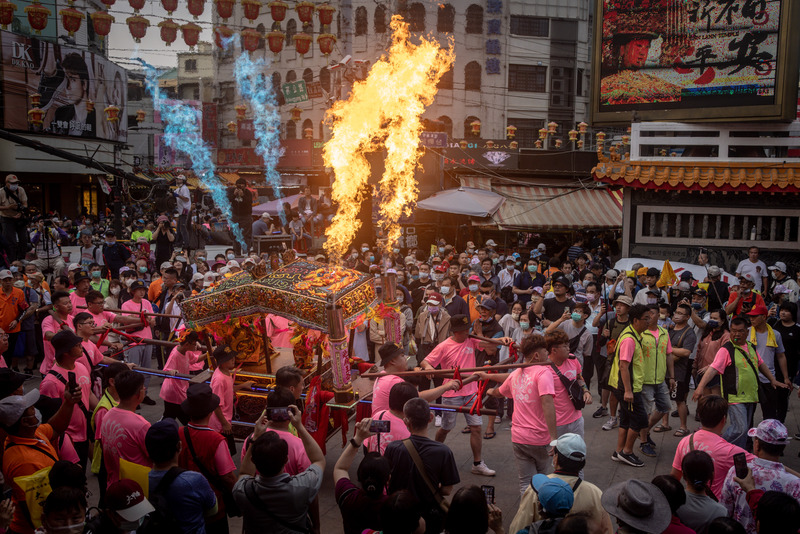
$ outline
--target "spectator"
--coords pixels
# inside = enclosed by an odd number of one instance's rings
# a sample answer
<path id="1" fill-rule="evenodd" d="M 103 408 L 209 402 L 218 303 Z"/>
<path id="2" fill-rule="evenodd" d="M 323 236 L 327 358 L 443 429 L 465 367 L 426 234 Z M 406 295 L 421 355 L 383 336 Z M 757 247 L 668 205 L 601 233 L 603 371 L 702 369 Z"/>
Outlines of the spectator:
<path id="1" fill-rule="evenodd" d="M 253 237 L 266 236 L 276 233 L 275 225 L 272 222 L 270 215 L 266 211 L 261 214 L 259 219 L 252 223 L 252 233 Z M 280 233 L 280 229 L 276 232 Z"/>
<path id="2" fill-rule="evenodd" d="M 498 275 L 498 279 L 499 285 L 496 291 L 501 291 L 507 287 L 512 287 L 513 283 L 521 273 L 515 268 L 516 264 L 516 258 L 510 255 L 505 259 L 505 268 L 500 271 Z"/>
<path id="3" fill-rule="evenodd" d="M 502 511 L 493 503 L 487 503 L 487 498 L 481 488 L 473 485 L 463 487 L 457 491 L 452 500 L 445 522 L 444 533 L 449 534 L 486 534 L 490 528 L 496 534 L 504 534 Z"/>
<path id="4" fill-rule="evenodd" d="M 785 426 L 777 420 L 768 419 L 761 422 L 756 428 L 750 429 L 747 433 L 753 440 L 753 451 L 756 457 L 748 461 L 748 466 L 752 473 L 755 489 L 781 491 L 796 500 L 800 499 L 800 478 L 788 472 L 779 459 L 790 439 Z M 725 478 L 720 502 L 725 506 L 730 517 L 743 524 L 748 534 L 757 533 L 756 519 L 747 501 L 745 493 L 737 482 L 733 480 L 736 468 L 731 468 Z"/>
<path id="5" fill-rule="evenodd" d="M 681 303 L 676 308 L 673 314 L 673 325 L 669 331 L 670 343 L 672 347 L 671 353 L 674 359 L 673 367 L 676 384 L 675 395 L 674 399 L 677 405 L 680 426 L 673 435 L 677 437 L 687 436 L 690 432 L 687 425 L 688 407 L 686 403 L 692 376 L 693 363 L 690 359 L 695 350 L 697 340 L 694 329 L 689 326 L 689 318 L 692 313 L 692 307 L 685 303 Z M 671 430 L 667 424 L 662 421 L 662 429 Z M 653 431 L 658 431 L 657 426 Z"/>
<path id="6" fill-rule="evenodd" d="M 574 502 L 574 493 L 572 488 L 561 479 L 551 478 L 541 474 L 536 474 L 531 481 L 531 486 L 536 493 L 542 518 L 535 522 L 521 532 L 546 533 L 556 532 L 558 526 L 571 509 Z"/>
<path id="7" fill-rule="evenodd" d="M 454 281 L 449 278 L 444 278 L 439 289 L 443 298 L 443 307 L 450 317 L 457 314 L 468 315 L 469 313 L 469 309 L 466 302 L 458 293 L 458 286 Z"/>
<path id="8" fill-rule="evenodd" d="M 754 308 L 758 306 L 766 307 L 765 303 L 761 295 L 753 290 L 756 284 L 756 279 L 751 273 L 747 273 L 740 276 L 739 281 L 739 290 L 730 292 L 729 299 L 725 306 L 725 310 L 728 315 L 738 317 L 743 317 Z"/>
<path id="9" fill-rule="evenodd" d="M 722 308 L 727 304 L 729 298 L 729 284 L 721 280 L 722 270 L 717 266 L 713 265 L 707 268 L 707 279 L 709 284 L 708 295 L 708 310 L 714 310 Z"/>
<path id="10" fill-rule="evenodd" d="M 652 484 L 658 488 L 664 495 L 668 501 L 671 514 L 671 523 L 663 532 L 663 534 L 695 534 L 694 530 L 684 525 L 681 521 L 677 514 L 678 509 L 686 503 L 686 493 L 681 483 L 668 475 L 661 475 L 656 477 L 652 480 Z"/>
<path id="11" fill-rule="evenodd" d="M 574 502 L 567 517 L 577 514 L 584 514 L 591 519 L 604 533 L 612 533 L 612 527 L 610 518 L 601 504 L 602 491 L 595 485 L 582 479 L 580 475 L 586 465 L 586 445 L 583 439 L 576 434 L 564 434 L 551 443 L 553 459 L 552 463 L 555 472 L 547 477 L 551 479 L 558 479 L 567 484 L 574 494 Z M 542 519 L 538 493 L 530 483 L 526 483 L 526 489 L 521 499 L 518 511 L 511 524 L 510 532 L 516 532 L 525 527 Z"/>
<path id="12" fill-rule="evenodd" d="M 675 390 L 676 384 L 674 370 L 671 342 L 666 328 L 658 326 L 659 316 L 659 307 L 655 304 L 647 304 L 649 321 L 647 329 L 642 333 L 641 342 L 641 348 L 644 356 L 642 382 L 642 395 L 646 411 L 649 415 L 648 424 L 640 433 L 641 444 L 640 449 L 645 456 L 656 457 L 655 444 L 649 435 L 649 431 L 663 416 L 667 416 L 670 411 L 670 391 Z M 670 382 L 668 387 L 665 378 Z"/>
<path id="13" fill-rule="evenodd" d="M 671 523 L 671 512 L 669 503 L 663 493 L 653 484 L 633 479 L 613 485 L 603 493 L 601 501 L 606 511 L 617 520 L 619 531 L 628 534 L 661 534 Z"/>
<path id="14" fill-rule="evenodd" d="M 647 271 L 645 279 L 645 287 L 636 294 L 633 301 L 634 304 L 657 304 L 659 300 L 667 302 L 668 298 L 666 292 L 659 288 L 657 283 L 660 278 L 661 274 L 659 270 L 651 267 Z"/>
<path id="15" fill-rule="evenodd" d="M 443 298 L 441 294 L 434 292 L 428 298 L 426 302 L 426 307 L 422 309 L 417 319 L 414 335 L 418 347 L 417 356 L 417 362 L 421 362 L 437 345 L 445 341 L 450 336 L 450 315 L 447 310 L 443 307 Z"/>
<path id="16" fill-rule="evenodd" d="M 311 525 L 308 515 L 312 503 L 316 500 L 321 486 L 325 463 L 324 454 L 302 423 L 299 410 L 294 406 L 289 406 L 290 422 L 296 429 L 311 463 L 307 469 L 298 475 L 292 476 L 283 472 L 288 459 L 288 445 L 277 433 L 267 430 L 267 418 L 261 417 L 256 423 L 252 444 L 248 449 L 242 463 L 241 474 L 233 490 L 234 497 L 243 513 L 245 534 L 267 531 L 279 534 L 308 531 Z M 260 474 L 254 479 L 255 470 Z"/>
<path id="17" fill-rule="evenodd" d="M 708 527 L 707 534 L 746 534 L 744 527 L 738 522 L 728 517 L 718 517 L 711 522 Z"/>
<path id="18" fill-rule="evenodd" d="M 60 243 L 68 241 L 68 235 L 53 221 L 42 219 L 37 222 L 37 231 L 31 236 L 31 242 L 34 246 L 36 257 L 31 263 L 44 273 L 61 273 L 66 265 L 63 259 L 61 252 Z"/>
<path id="19" fill-rule="evenodd" d="M 681 463 L 681 471 L 686 484 L 686 503 L 677 510 L 677 515 L 683 524 L 692 529 L 699 534 L 705 534 L 711 521 L 719 517 L 727 517 L 727 511 L 724 505 L 718 502 L 711 490 L 710 484 L 717 478 L 722 479 L 722 474 L 715 476 L 714 460 L 707 452 L 700 450 L 692 450 L 685 455 Z"/>
<path id="20" fill-rule="evenodd" d="M 0 327 L 8 336 L 9 341 L 7 350 L 2 355 L 6 366 L 18 371 L 18 363 L 15 354 L 22 326 L 20 320 L 29 306 L 21 289 L 14 287 L 14 277 L 10 270 L 1 270 L 0 275 Z"/>
<path id="21" fill-rule="evenodd" d="M 209 483 L 203 475 L 191 470 L 187 471 L 179 467 L 179 459 L 181 448 L 178 424 L 174 419 L 164 419 L 150 426 L 146 433 L 145 440 L 147 452 L 153 462 L 153 468 L 150 472 L 148 478 L 151 500 L 155 495 L 164 497 L 168 509 L 158 511 L 172 516 L 184 534 L 206 534 L 206 518 L 214 516 L 219 511 L 215 495 Z"/>
<path id="22" fill-rule="evenodd" d="M 425 523 L 421 514 L 421 503 L 409 490 L 400 490 L 388 496 L 380 508 L 379 515 L 385 525 L 381 531 L 366 529 L 363 534 L 421 534 L 425 532 Z"/>
<path id="23" fill-rule="evenodd" d="M 788 377 L 794 379 L 798 373 L 798 362 L 800 362 L 800 326 L 797 322 L 797 304 L 790 302 L 785 302 L 780 305 L 778 316 L 778 321 L 772 326 L 775 331 L 780 333 L 785 350 L 786 362 Z"/>
<path id="24" fill-rule="evenodd" d="M 189 247 L 190 239 L 188 226 L 192 209 L 191 194 L 186 184 L 187 180 L 183 174 L 179 174 L 176 178 L 176 182 L 177 188 L 173 191 L 176 201 L 176 210 L 179 215 L 177 225 L 177 232 L 180 239 L 181 246 L 185 247 Z M 249 208 L 252 204 L 251 202 L 248 206 Z"/>
<path id="25" fill-rule="evenodd" d="M 782 285 L 789 290 L 787 299 L 791 302 L 796 303 L 798 300 L 798 294 L 800 294 L 800 285 L 788 275 L 788 270 L 786 264 L 782 262 L 774 262 L 776 263 L 768 268 L 772 275 L 773 281 L 770 287 L 770 295 L 774 295 L 775 288 L 779 285 Z"/>
<path id="26" fill-rule="evenodd" d="M 8 261 L 24 258 L 29 248 L 26 227 L 26 217 L 28 209 L 28 201 L 26 192 L 19 184 L 18 176 L 10 174 L 5 177 L 5 185 L 0 191 L 0 221 L 2 225 L 2 233 L 10 252 Z"/>
<path id="27" fill-rule="evenodd" d="M 699 384 L 699 380 L 711 364 L 720 348 L 730 341 L 730 335 L 727 315 L 723 309 L 717 309 L 711 313 L 699 341 L 697 353 L 694 364 L 694 370 L 696 373 L 696 384 Z M 718 375 L 707 382 L 706 388 L 700 393 L 703 395 L 713 394 L 720 395 L 720 380 Z"/>
<path id="28" fill-rule="evenodd" d="M 359 466 L 357 476 L 361 488 L 350 482 L 349 471 L 357 451 L 372 436 L 369 430 L 372 419 L 366 417 L 356 424 L 355 435 L 345 447 L 334 467 L 333 475 L 336 500 L 342 515 L 345 534 L 360 534 L 369 527 L 381 528 L 382 524 L 379 514 L 380 508 L 385 500 L 384 491 L 389 479 L 390 465 L 388 460 L 375 451 L 367 453 Z M 401 425 L 405 428 L 405 424 L 400 420 Z"/>
<path id="29" fill-rule="evenodd" d="M 767 378 L 760 374 L 758 378 L 762 385 L 759 398 L 764 419 L 776 419 L 784 423 L 788 407 L 788 398 L 792 388 L 792 376 L 788 374 L 785 350 L 780 332 L 774 330 L 767 322 L 768 309 L 763 306 L 756 306 L 748 312 L 751 326 L 748 333 L 748 343 L 754 346 L 755 350 L 778 381 L 783 383 L 788 387 L 779 389 L 769 387 Z"/>
<path id="30" fill-rule="evenodd" d="M 105 265 L 109 268 L 109 273 L 112 278 L 117 278 L 120 273 L 120 269 L 124 266 L 126 261 L 131 257 L 131 253 L 129 249 L 116 241 L 116 234 L 114 230 L 110 228 L 105 232 L 105 241 L 102 250 Z"/>
<path id="31" fill-rule="evenodd" d="M 306 231 L 303 223 L 300 217 L 297 213 L 293 213 L 290 221 L 288 225 L 289 233 L 291 240 L 291 244 L 293 248 L 298 248 L 297 242 L 302 239 L 303 241 L 304 250 L 308 251 L 311 247 L 312 241 L 312 236 Z"/>
<path id="32" fill-rule="evenodd" d="M 454 485 L 460 482 L 458 470 L 452 451 L 444 444 L 427 438 L 427 430 L 432 417 L 428 402 L 423 399 L 410 399 L 403 408 L 405 423 L 412 435 L 406 440 L 393 442 L 386 447 L 385 454 L 392 468 L 388 492 L 392 493 L 401 489 L 409 489 L 422 503 L 422 513 L 428 534 L 441 533 L 447 508 L 440 504 L 451 492 Z"/>
<path id="33" fill-rule="evenodd" d="M 145 227 L 145 222 L 142 218 L 135 221 L 134 231 L 131 234 L 131 241 L 137 242 L 141 236 L 145 239 L 146 243 L 150 243 L 153 239 L 153 234 L 150 230 Z"/>
<path id="34" fill-rule="evenodd" d="M 534 293 L 534 288 L 543 286 L 545 282 L 545 277 L 538 272 L 538 263 L 536 259 L 530 258 L 527 263 L 525 270 L 516 277 L 513 284 L 513 293 L 521 304 L 526 308 L 528 304 L 531 300 Z"/>
<path id="35" fill-rule="evenodd" d="M 243 249 L 238 239 L 234 239 L 234 253 L 237 255 L 247 255 L 251 244 L 252 216 L 253 196 L 247 185 L 245 178 L 239 178 L 233 187 L 228 188 L 227 195 L 232 207 L 232 226 L 238 226 L 244 241 L 245 248 Z M 238 234 L 234 230 L 234 236 Z M 227 258 L 230 260 L 236 258 Z"/>
<path id="36" fill-rule="evenodd" d="M 800 526 L 800 505 L 795 497 L 780 491 L 765 491 L 756 487 L 752 472 L 749 468 L 747 475 L 742 480 L 734 476 L 733 480 L 738 484 L 746 495 L 747 504 L 752 511 L 756 521 L 756 532 L 763 533 L 796 534 Z"/>
<path id="37" fill-rule="evenodd" d="M 36 531 L 43 534 L 60 534 L 64 532 L 72 532 L 80 526 L 81 530 L 85 526 L 87 506 L 85 491 L 69 486 L 55 488 L 46 498 L 43 505 L 41 520 L 42 528 Z"/>
<path id="38" fill-rule="evenodd" d="M 403 407 L 408 400 L 419 397 L 417 389 L 410 383 L 403 381 L 392 385 L 389 397 L 389 410 L 381 410 L 373 412 L 372 416 L 373 420 L 385 420 L 389 422 L 389 428 L 388 432 L 377 433 L 368 437 L 364 442 L 364 446 L 371 452 L 377 452 L 383 455 L 387 446 L 392 442 L 409 438 L 411 434 L 404 421 Z"/>
<path id="39" fill-rule="evenodd" d="M 697 411 L 702 427 L 693 434 L 682 439 L 678 445 L 672 465 L 672 476 L 677 480 L 687 476 L 682 473 L 684 459 L 692 450 L 701 450 L 707 452 L 713 460 L 715 475 L 710 485 L 710 490 L 717 498 L 721 497 L 724 475 L 733 465 L 733 456 L 738 453 L 746 452 L 742 448 L 730 443 L 721 437 L 727 421 L 729 410 L 728 402 L 724 398 L 714 395 L 708 395 L 701 398 L 698 404 Z M 749 459 L 753 459 L 753 456 L 747 453 Z"/>
<path id="40" fill-rule="evenodd" d="M 135 480 L 123 479 L 109 487 L 106 497 L 106 504 L 102 511 L 88 522 L 86 532 L 94 533 L 125 534 L 136 531 L 146 521 L 148 514 L 156 510 L 147 499 L 141 487 Z"/>
<path id="41" fill-rule="evenodd" d="M 589 306 L 585 303 L 579 303 L 574 306 L 573 310 L 569 313 L 565 311 L 562 316 L 548 326 L 546 332 L 551 333 L 557 330 L 563 331 L 567 335 L 570 355 L 575 357 L 584 368 L 584 361 L 591 356 L 593 345 L 593 336 L 588 330 L 586 321 L 589 316 L 590 312 Z"/>
<path id="42" fill-rule="evenodd" d="M 93 244 L 92 234 L 91 230 L 85 229 L 80 231 L 80 245 L 79 252 L 81 259 L 80 264 L 83 269 L 90 271 L 93 263 L 101 266 L 104 264 L 102 252 L 102 246 Z"/>
<path id="43" fill-rule="evenodd" d="M 155 265 L 160 265 L 163 270 L 163 264 L 171 258 L 173 253 L 173 245 L 175 241 L 175 235 L 169 223 L 169 220 L 166 216 L 162 215 L 157 218 L 157 227 L 153 235 L 153 239 L 156 245 L 155 258 Z"/>
<path id="44" fill-rule="evenodd" d="M 542 324 L 546 327 L 552 322 L 557 320 L 565 314 L 568 307 L 571 314 L 576 302 L 568 297 L 567 292 L 572 285 L 570 281 L 564 277 L 560 276 L 553 279 L 550 285 L 552 288 L 554 298 L 546 298 L 539 300 L 534 304 L 533 309 L 534 313 L 543 316 Z M 546 283 L 543 290 L 547 291 L 550 289 Z"/>
<path id="45" fill-rule="evenodd" d="M 751 275 L 755 291 L 760 293 L 768 288 L 767 267 L 763 261 L 759 260 L 759 248 L 755 246 L 751 246 L 748 250 L 748 258 L 739 263 L 736 269 L 735 276 L 741 278 L 747 275 Z"/>
<path id="46" fill-rule="evenodd" d="M 297 210 L 304 224 L 312 223 L 312 228 L 314 224 L 318 224 L 322 221 L 322 217 L 318 212 L 318 205 L 317 200 L 312 196 L 310 186 L 305 186 L 303 195 L 298 199 Z"/>
<path id="47" fill-rule="evenodd" d="M 756 351 L 753 345 L 746 341 L 746 320 L 736 317 L 731 322 L 731 341 L 719 349 L 711 365 L 704 374 L 693 396 L 693 400 L 697 401 L 702 391 L 714 376 L 721 375 L 721 391 L 729 404 L 728 413 L 729 425 L 722 437 L 727 441 L 741 447 L 745 446 L 747 430 L 752 420 L 759 394 L 759 383 L 758 370 L 767 377 L 773 387 L 788 388 L 786 384 L 777 381 Z M 733 357 L 740 354 L 741 358 Z"/>

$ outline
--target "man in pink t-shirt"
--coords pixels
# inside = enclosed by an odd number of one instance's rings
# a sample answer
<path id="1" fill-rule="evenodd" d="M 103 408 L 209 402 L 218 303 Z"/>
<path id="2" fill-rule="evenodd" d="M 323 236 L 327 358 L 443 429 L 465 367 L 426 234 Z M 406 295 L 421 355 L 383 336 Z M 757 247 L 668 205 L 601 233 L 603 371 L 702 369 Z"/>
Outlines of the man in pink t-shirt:
<path id="1" fill-rule="evenodd" d="M 130 286 L 129 290 L 133 298 L 123 303 L 122 310 L 127 311 L 133 311 L 139 313 L 153 313 L 153 308 L 151 303 L 143 297 L 148 293 L 144 282 L 137 280 Z M 152 345 L 146 344 L 142 344 L 126 349 L 125 353 L 126 361 L 133 363 L 138 367 L 145 369 L 152 368 Z M 154 317 L 146 315 L 143 319 L 145 324 L 141 330 L 127 332 L 133 336 L 148 339 L 152 338 L 152 332 L 151 328 L 155 323 Z M 146 395 L 143 403 L 147 405 L 155 405 L 155 401 Z M 149 387 L 150 375 L 145 375 L 145 388 Z"/>
<path id="2" fill-rule="evenodd" d="M 184 378 L 165 378 L 160 390 L 159 395 L 164 402 L 164 410 L 163 417 L 177 419 L 184 425 L 188 423 L 188 417 L 181 408 L 181 403 L 186 400 L 186 393 L 190 383 Z M 163 370 L 175 374 L 188 375 L 193 358 L 192 354 L 197 345 L 199 337 L 197 332 L 190 332 L 181 339 L 180 344 L 172 348 Z"/>
<path id="3" fill-rule="evenodd" d="M 738 453 L 745 453 L 748 461 L 753 460 L 755 456 L 741 448 L 728 442 L 722 438 L 722 432 L 727 423 L 728 403 L 724 398 L 716 395 L 708 395 L 701 398 L 697 407 L 697 413 L 700 419 L 702 428 L 681 440 L 677 448 L 672 465 L 671 475 L 679 481 L 682 477 L 682 463 L 684 456 L 693 450 L 700 450 L 709 454 L 714 462 L 714 476 L 711 485 L 711 490 L 718 499 L 721 497 L 725 476 L 733 465 L 733 456 Z"/>
<path id="4" fill-rule="evenodd" d="M 471 324 L 469 317 L 462 314 L 454 314 L 450 322 L 452 335 L 448 339 L 436 346 L 420 364 L 419 370 L 432 370 L 439 366 L 443 369 L 472 368 L 476 366 L 476 351 L 498 345 L 510 345 L 513 341 L 509 338 L 493 338 L 491 342 L 485 342 L 469 337 L 469 331 Z M 495 476 L 495 471 L 488 468 L 482 458 L 482 417 L 464 413 L 470 432 L 470 443 L 473 454 L 472 474 Z M 442 394 L 442 404 L 463 407 L 473 406 L 478 390 L 478 382 L 471 382 L 457 391 L 451 390 Z M 442 425 L 437 431 L 435 440 L 443 443 L 450 431 L 454 428 L 456 420 L 456 412 L 448 412 L 442 413 Z M 461 377 L 466 379 L 471 373 L 467 373 Z"/>
<path id="5" fill-rule="evenodd" d="M 75 312 L 76 313 L 84 311 L 87 305 L 86 297 L 90 289 L 90 277 L 86 271 L 79 271 L 74 276 L 74 282 L 75 290 L 69 295 Z"/>
<path id="6" fill-rule="evenodd" d="M 235 402 L 235 391 L 250 390 L 254 384 L 251 380 L 237 385 L 234 384 L 235 378 L 233 374 L 236 365 L 235 358 L 235 352 L 226 345 L 219 345 L 214 351 L 213 356 L 216 363 L 216 367 L 210 383 L 212 392 L 220 398 L 220 404 L 209 419 L 209 427 L 225 436 L 231 453 L 234 454 L 236 449 L 231 424 L 233 417 L 233 410 Z"/>
<path id="7" fill-rule="evenodd" d="M 402 381 L 392 387 L 389 397 L 389 409 L 372 413 L 372 421 L 389 421 L 389 431 L 376 433 L 364 440 L 363 445 L 371 452 L 378 452 L 383 455 L 388 444 L 394 441 L 406 439 L 411 435 L 404 421 L 403 407 L 408 400 L 419 397 L 419 394 L 414 386 L 408 382 Z"/>
<path id="8" fill-rule="evenodd" d="M 44 357 L 40 369 L 40 373 L 44 376 L 53 366 L 55 359 L 54 349 L 51 342 L 52 337 L 59 331 L 67 329 L 74 330 L 72 322 L 72 303 L 67 292 L 56 291 L 52 295 L 53 312 L 42 321 L 42 331 L 43 337 Z"/>
<path id="9" fill-rule="evenodd" d="M 144 377 L 140 374 L 131 370 L 120 373 L 115 379 L 115 388 L 120 399 L 119 405 L 109 410 L 103 418 L 100 430 L 103 452 L 103 459 L 108 473 L 107 486 L 119 480 L 120 469 L 119 460 L 123 459 L 136 464 L 148 467 L 152 466 L 145 444 L 145 436 L 151 424 L 141 416 L 134 412 L 145 396 Z"/>
<path id="10" fill-rule="evenodd" d="M 584 433 L 584 422 L 581 411 L 576 409 L 562 380 L 559 373 L 571 381 L 576 380 L 581 388 L 584 402 L 588 405 L 592 403 L 592 397 L 581 374 L 581 366 L 578 360 L 570 357 L 569 336 L 562 330 L 556 330 L 544 336 L 549 359 L 555 392 L 554 403 L 556 412 L 558 436 L 568 433 L 579 434 L 583 439 Z"/>

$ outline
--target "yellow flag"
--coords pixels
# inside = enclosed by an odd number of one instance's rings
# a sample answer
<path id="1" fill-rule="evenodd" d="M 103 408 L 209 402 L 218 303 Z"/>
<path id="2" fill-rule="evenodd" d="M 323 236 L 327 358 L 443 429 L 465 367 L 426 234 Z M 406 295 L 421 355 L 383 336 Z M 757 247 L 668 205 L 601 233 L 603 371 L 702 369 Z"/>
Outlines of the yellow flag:
<path id="1" fill-rule="evenodd" d="M 151 468 L 120 458 L 119 463 L 119 479 L 131 479 L 138 483 L 141 487 L 146 497 L 149 497 L 149 475 Z"/>
<path id="2" fill-rule="evenodd" d="M 670 264 L 669 260 L 666 260 L 661 271 L 661 275 L 659 280 L 657 282 L 657 286 L 661 288 L 668 287 L 674 284 L 678 280 Z"/>
<path id="3" fill-rule="evenodd" d="M 51 488 L 49 482 L 49 473 L 52 466 L 48 466 L 30 475 L 15 477 L 14 482 L 25 492 L 25 501 L 31 521 L 36 528 L 40 527 L 44 501 L 51 492 Z"/>

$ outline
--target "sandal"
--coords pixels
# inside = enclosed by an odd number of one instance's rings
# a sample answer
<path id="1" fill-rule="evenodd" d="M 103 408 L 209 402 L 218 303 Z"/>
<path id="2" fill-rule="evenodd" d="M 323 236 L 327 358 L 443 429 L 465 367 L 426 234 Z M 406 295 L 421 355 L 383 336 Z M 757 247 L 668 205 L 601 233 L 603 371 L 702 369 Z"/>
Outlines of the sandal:
<path id="1" fill-rule="evenodd" d="M 485 432 L 483 436 L 483 438 L 489 440 L 489 439 L 493 439 L 496 435 L 496 432 Z"/>
<path id="2" fill-rule="evenodd" d="M 663 425 L 662 423 L 659 423 L 651 430 L 655 433 L 660 433 L 670 431 L 672 430 L 670 426 Z"/>
<path id="3" fill-rule="evenodd" d="M 687 436 L 691 434 L 691 431 L 685 428 L 679 428 L 673 435 L 676 437 L 683 437 Z"/>
<path id="4" fill-rule="evenodd" d="M 460 432 L 463 434 L 467 434 L 471 433 L 471 430 L 469 426 L 467 426 Z"/>

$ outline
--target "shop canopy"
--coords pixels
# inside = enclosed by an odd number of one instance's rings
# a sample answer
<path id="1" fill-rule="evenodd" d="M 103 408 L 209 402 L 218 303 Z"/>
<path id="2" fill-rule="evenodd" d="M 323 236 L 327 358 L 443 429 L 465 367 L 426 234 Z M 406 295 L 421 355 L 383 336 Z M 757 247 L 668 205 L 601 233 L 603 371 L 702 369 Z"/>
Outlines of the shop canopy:
<path id="1" fill-rule="evenodd" d="M 292 206 L 290 207 L 297 209 L 298 201 L 303 195 L 301 194 L 296 194 L 285 197 L 260 204 L 253 207 L 253 215 L 260 217 L 262 213 L 266 212 L 272 216 L 279 216 L 283 203 L 287 202 Z M 313 198 L 318 199 L 318 195 L 312 195 Z"/>
<path id="2" fill-rule="evenodd" d="M 496 213 L 504 201 L 503 197 L 490 191 L 463 186 L 456 189 L 451 189 L 439 192 L 417 203 L 417 207 L 428 210 L 478 217 L 488 217 Z"/>
<path id="3" fill-rule="evenodd" d="M 495 185 L 487 177 L 461 177 L 462 184 L 498 194 L 506 200 L 492 216 L 492 221 L 502 230 L 529 230 L 533 229 L 550 230 L 601 229 L 622 228 L 622 208 L 621 197 L 618 191 L 612 191 L 605 187 L 598 187 L 589 180 L 587 187 L 554 187 L 542 185 L 530 185 L 524 181 L 511 185 Z M 486 225 L 486 222 L 477 222 L 478 225 Z"/>

